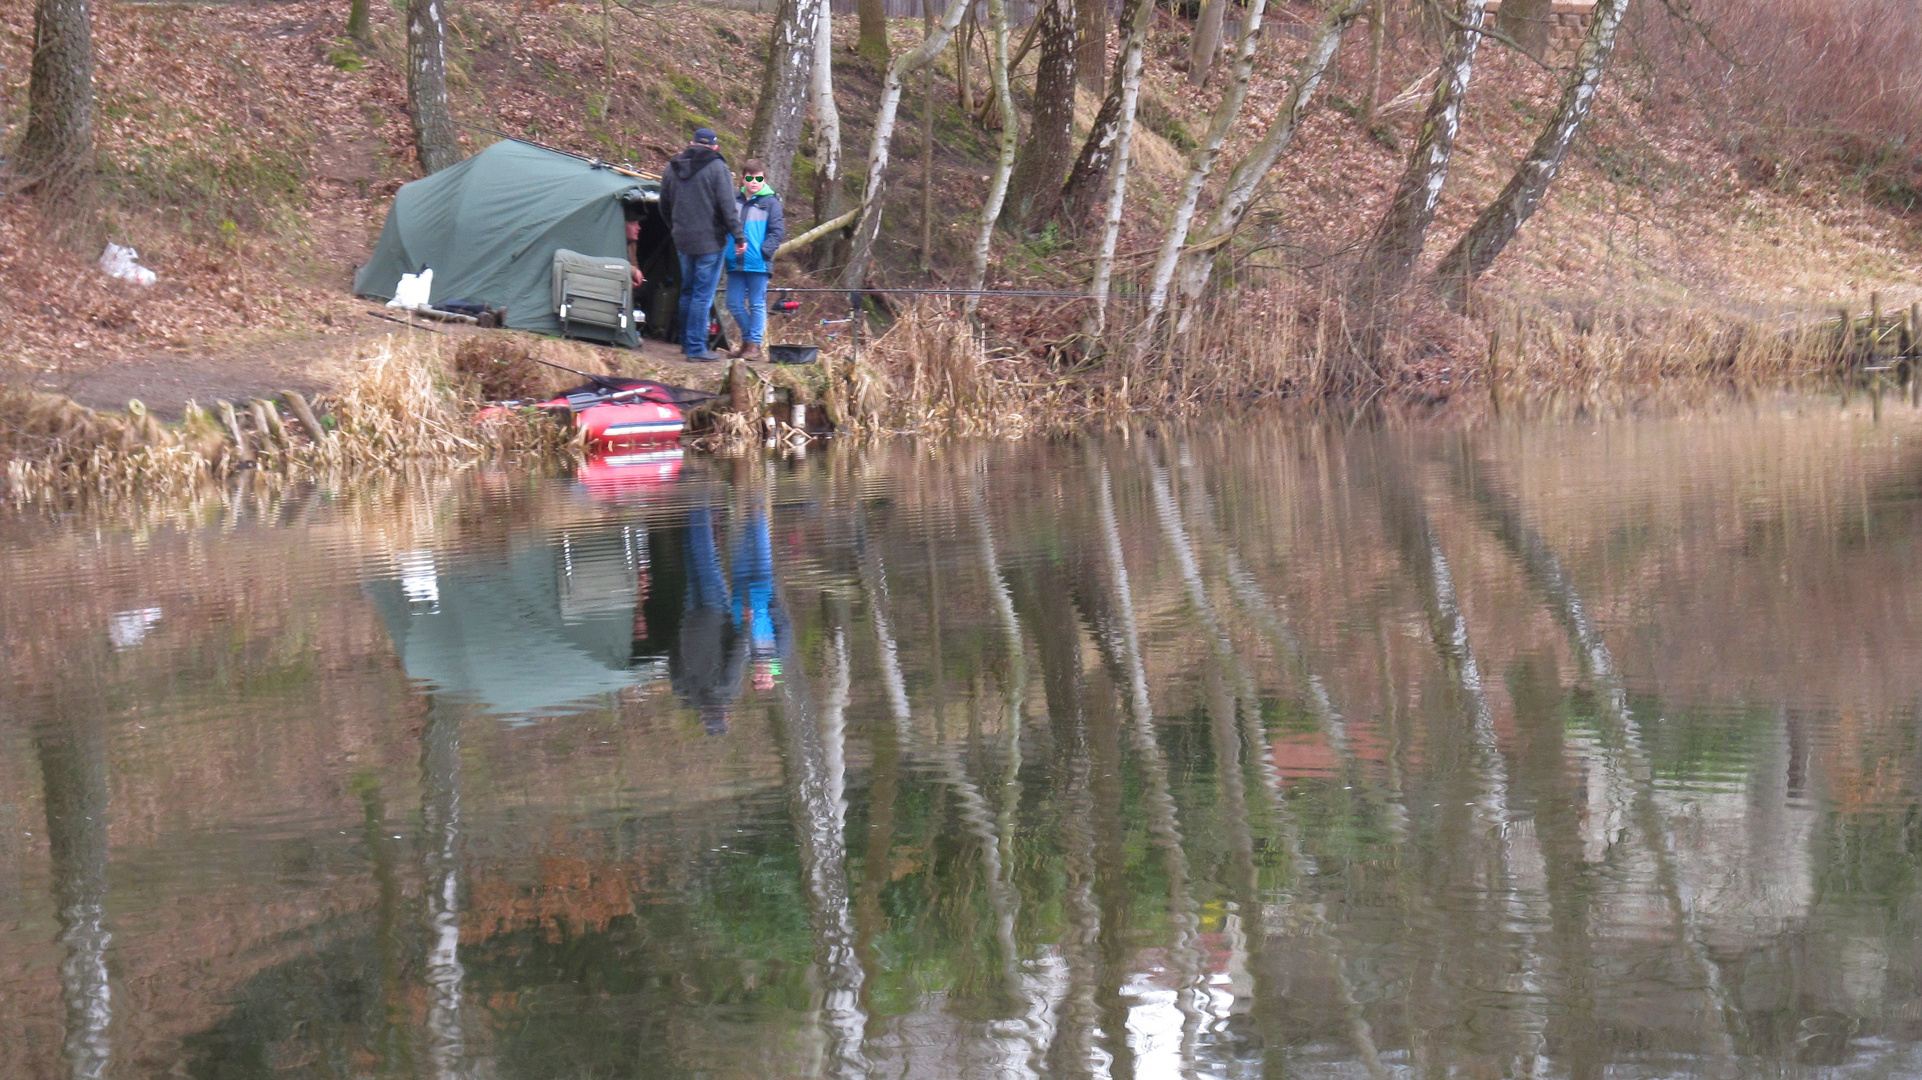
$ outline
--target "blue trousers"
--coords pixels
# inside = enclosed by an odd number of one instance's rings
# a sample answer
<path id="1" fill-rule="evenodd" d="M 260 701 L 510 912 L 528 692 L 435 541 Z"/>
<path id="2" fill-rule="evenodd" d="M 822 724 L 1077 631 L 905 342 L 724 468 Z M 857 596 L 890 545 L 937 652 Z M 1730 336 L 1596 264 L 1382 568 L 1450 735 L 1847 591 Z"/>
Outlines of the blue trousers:
<path id="1" fill-rule="evenodd" d="M 766 296 L 770 278 L 770 273 L 746 271 L 730 271 L 727 278 L 726 295 L 727 307 L 740 330 L 742 342 L 758 344 L 763 341 L 766 323 Z"/>
<path id="2" fill-rule="evenodd" d="M 682 330 L 681 343 L 686 356 L 699 356 L 707 351 L 710 315 L 723 263 L 723 253 L 715 252 L 710 254 L 697 255 L 679 254 L 681 288 L 679 314 Z"/>

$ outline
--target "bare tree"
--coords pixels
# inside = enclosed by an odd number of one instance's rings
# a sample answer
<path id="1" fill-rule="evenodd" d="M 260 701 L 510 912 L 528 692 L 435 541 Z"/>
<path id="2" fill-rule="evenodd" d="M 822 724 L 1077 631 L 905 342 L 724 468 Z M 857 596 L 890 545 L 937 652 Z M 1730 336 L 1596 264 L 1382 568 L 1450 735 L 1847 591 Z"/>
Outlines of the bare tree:
<path id="1" fill-rule="evenodd" d="M 891 51 L 888 33 L 885 0 L 857 0 L 858 36 L 856 52 L 863 58 L 879 65 L 885 65 L 889 62 Z"/>
<path id="2" fill-rule="evenodd" d="M 1226 0 L 1201 0 L 1190 41 L 1188 82 L 1194 86 L 1204 85 L 1211 74 L 1222 45 Z"/>
<path id="3" fill-rule="evenodd" d="M 1240 40 L 1231 84 L 1224 93 L 1201 144 L 1196 148 L 1171 224 L 1165 237 L 1152 274 L 1147 308 L 1136 345 L 1137 355 L 1144 355 L 1153 344 L 1168 297 L 1169 289 L 1202 193 L 1218 162 L 1221 148 L 1236 123 L 1247 95 L 1266 0 L 1251 0 Z"/>
<path id="4" fill-rule="evenodd" d="M 448 99 L 447 89 L 443 0 L 409 0 L 407 12 L 408 76 L 408 108 L 414 131 L 417 155 L 423 175 L 431 174 L 459 162 L 462 157 Z"/>
<path id="5" fill-rule="evenodd" d="M 1018 140 L 1018 119 L 1010 88 L 1007 68 L 1008 32 L 1007 14 L 1004 0 L 988 0 L 991 45 L 989 60 L 994 92 L 1001 120 L 998 157 L 976 239 L 969 288 L 977 291 L 984 286 L 994 230 L 1001 214 L 1013 169 Z M 970 316 L 978 307 L 978 296 L 969 296 L 964 304 Z"/>
<path id="6" fill-rule="evenodd" d="M 30 68 L 26 130 L 19 147 L 13 173 L 28 187 L 51 191 L 63 190 L 91 168 L 93 157 L 93 54 L 89 0 L 39 0 L 35 9 L 33 49 Z"/>
<path id="7" fill-rule="evenodd" d="M 781 0 L 769 41 L 768 56 L 762 87 L 748 139 L 749 153 L 766 163 L 768 184 L 777 192 L 786 191 L 807 114 L 813 77 L 818 16 L 822 8 L 818 0 Z"/>
<path id="8" fill-rule="evenodd" d="M 1107 50 L 1110 10 L 1107 0 L 1074 0 L 1074 13 L 1076 25 L 1076 72 L 1080 86 L 1091 94 L 1102 94 L 1105 88 L 1105 76 L 1108 66 Z"/>
<path id="9" fill-rule="evenodd" d="M 347 36 L 357 42 L 367 41 L 370 12 L 368 0 L 351 0 L 345 27 Z"/>
<path id="10" fill-rule="evenodd" d="M 1326 13 L 1321 31 L 1309 52 L 1298 62 L 1290 91 L 1261 140 L 1231 173 L 1224 193 L 1202 237 L 1183 256 L 1180 292 L 1181 309 L 1176 333 L 1187 333 L 1197 302 L 1210 277 L 1218 249 L 1229 240 L 1242 223 L 1261 185 L 1292 144 L 1293 137 L 1340 46 L 1344 33 L 1369 5 L 1371 0 L 1336 0 Z"/>
<path id="11" fill-rule="evenodd" d="M 1075 151 L 1073 128 L 1076 60 L 1073 0 L 1041 0 L 1034 29 L 1041 52 L 1035 83 L 1031 130 L 1017 162 L 1013 185 L 1015 200 L 1012 214 L 1015 223 L 1037 228 L 1052 218 L 1059 209 L 1062 178 L 1068 173 Z"/>
<path id="12" fill-rule="evenodd" d="M 1113 266 L 1124 209 L 1129 167 L 1131 162 L 1134 126 L 1138 104 L 1147 22 L 1139 13 L 1153 10 L 1144 0 L 1131 0 L 1136 18 L 1131 21 L 1118 62 L 1117 81 L 1120 97 L 1108 171 L 1110 184 L 1101 245 L 1097 256 L 1091 288 L 1096 298 L 1096 306 L 1089 326 L 1090 336 L 1099 335 L 1106 327 L 1108 293 L 1111 287 Z M 1090 143 L 1096 134 L 1091 132 Z"/>
<path id="13" fill-rule="evenodd" d="M 845 212 L 845 199 L 841 182 L 841 126 L 832 80 L 832 29 L 830 0 L 815 0 L 818 5 L 810 91 L 814 117 L 813 142 L 816 186 L 814 195 L 816 219 L 825 222 Z"/>
<path id="14" fill-rule="evenodd" d="M 863 287 L 882 219 L 890 154 L 905 78 L 930 62 L 947 46 L 970 4 L 967 0 L 950 0 L 942 21 L 915 49 L 898 56 L 890 66 L 884 81 L 871 139 L 860 219 L 856 226 L 854 246 L 842 278 L 843 287 L 855 292 Z"/>
<path id="15" fill-rule="evenodd" d="M 1398 291 L 1406 282 L 1423 249 L 1451 163 L 1453 142 L 1459 129 L 1461 114 L 1486 16 L 1486 0 L 1455 0 L 1434 90 L 1418 138 L 1392 202 L 1366 247 L 1356 282 L 1364 298 Z"/>
<path id="16" fill-rule="evenodd" d="M 1459 308 L 1466 303 L 1468 286 L 1483 275 L 1523 225 L 1540 206 L 1599 91 L 1629 0 L 1599 0 L 1592 12 L 1589 29 L 1570 72 L 1557 109 L 1501 193 L 1484 208 L 1473 225 L 1443 259 L 1437 271 L 1437 283 L 1450 305 Z"/>
<path id="17" fill-rule="evenodd" d="M 1062 215 L 1072 223 L 1091 213 L 1097 194 L 1108 180 L 1111 168 L 1122 150 L 1117 139 L 1126 93 L 1124 72 L 1130 42 L 1145 37 L 1147 27 L 1152 18 L 1154 5 L 1146 0 L 1124 0 L 1120 21 L 1125 43 L 1113 66 L 1106 95 L 1062 192 Z M 1132 124 L 1133 114 L 1130 110 L 1128 122 Z M 1135 91 L 1137 98 L 1139 86 L 1137 80 Z"/>

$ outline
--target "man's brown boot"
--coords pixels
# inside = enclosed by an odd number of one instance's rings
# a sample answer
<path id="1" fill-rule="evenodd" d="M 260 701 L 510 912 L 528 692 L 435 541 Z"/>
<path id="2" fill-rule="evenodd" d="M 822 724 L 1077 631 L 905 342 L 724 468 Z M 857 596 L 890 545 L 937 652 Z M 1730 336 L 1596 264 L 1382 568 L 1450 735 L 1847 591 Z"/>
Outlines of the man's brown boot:
<path id="1" fill-rule="evenodd" d="M 751 361 L 757 361 L 765 358 L 761 343 L 745 343 L 739 355 L 744 359 Z"/>
<path id="2" fill-rule="evenodd" d="M 744 357 L 749 347 L 746 343 L 738 343 L 730 351 L 726 353 L 726 357 L 730 359 L 738 359 Z"/>

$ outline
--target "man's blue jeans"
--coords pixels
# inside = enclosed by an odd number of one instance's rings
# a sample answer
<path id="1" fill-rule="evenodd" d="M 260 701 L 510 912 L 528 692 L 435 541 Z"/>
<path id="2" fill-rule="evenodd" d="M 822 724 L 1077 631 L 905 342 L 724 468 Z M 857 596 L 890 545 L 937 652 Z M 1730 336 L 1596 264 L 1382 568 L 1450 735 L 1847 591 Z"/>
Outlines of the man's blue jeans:
<path id="1" fill-rule="evenodd" d="M 727 307 L 739 328 L 743 342 L 757 344 L 763 341 L 766 322 L 766 295 L 770 278 L 769 273 L 746 271 L 730 271 L 727 278 L 726 299 Z"/>
<path id="2" fill-rule="evenodd" d="M 681 288 L 679 314 L 682 330 L 682 347 L 687 356 L 698 356 L 707 352 L 710 315 L 723 263 L 723 253 L 715 252 L 710 254 L 697 255 L 679 254 Z"/>

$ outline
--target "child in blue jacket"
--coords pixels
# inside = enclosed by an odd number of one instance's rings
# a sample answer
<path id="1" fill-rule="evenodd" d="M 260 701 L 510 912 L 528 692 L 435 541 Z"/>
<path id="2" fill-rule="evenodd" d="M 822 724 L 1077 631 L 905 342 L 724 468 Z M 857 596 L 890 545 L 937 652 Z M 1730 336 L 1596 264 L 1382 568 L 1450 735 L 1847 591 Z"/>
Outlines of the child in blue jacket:
<path id="1" fill-rule="evenodd" d="M 765 165 L 759 158 L 746 161 L 737 203 L 746 240 L 745 253 L 729 253 L 727 260 L 727 306 L 740 331 L 740 342 L 730 356 L 754 360 L 762 359 L 766 317 L 766 296 L 774 257 L 786 233 L 782 202 L 767 184 Z"/>

